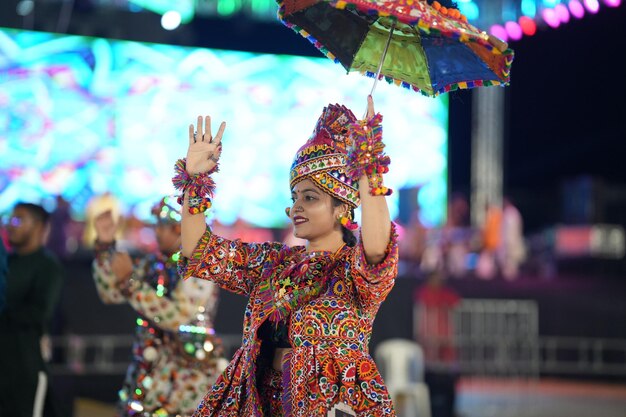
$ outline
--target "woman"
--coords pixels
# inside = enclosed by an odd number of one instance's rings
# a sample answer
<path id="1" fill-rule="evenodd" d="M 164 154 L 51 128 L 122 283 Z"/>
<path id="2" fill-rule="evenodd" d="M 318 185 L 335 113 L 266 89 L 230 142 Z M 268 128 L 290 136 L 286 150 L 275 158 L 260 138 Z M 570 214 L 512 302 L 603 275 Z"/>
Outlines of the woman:
<path id="1" fill-rule="evenodd" d="M 195 213 L 211 205 L 200 196 L 212 191 L 211 187 L 200 190 L 198 183 L 213 185 L 206 174 L 216 171 L 225 124 L 221 124 L 215 137 L 211 137 L 211 119 L 198 117 L 197 134 L 189 127 L 189 146 L 186 163 L 180 162 L 177 184 L 185 191 L 182 228 L 181 276 L 208 279 L 226 289 L 250 297 L 244 316 L 243 345 L 235 354 L 228 367 L 201 403 L 195 416 L 318 416 L 335 415 L 334 410 L 348 410 L 346 415 L 367 416 L 394 416 L 393 407 L 385 386 L 368 351 L 368 347 L 373 321 L 381 303 L 393 286 L 397 264 L 397 248 L 395 228 L 390 220 L 380 173 L 385 171 L 389 161 L 382 153 L 380 115 L 375 116 L 371 96 L 368 100 L 368 122 L 358 123 L 351 111 L 342 106 L 332 105 L 325 108 L 310 139 L 298 152 L 291 171 L 292 206 L 287 209 L 296 236 L 307 241 L 307 246 L 289 247 L 280 243 L 247 244 L 238 240 L 230 241 L 214 235 L 205 226 L 204 216 Z M 353 228 L 352 211 L 359 205 L 359 191 L 370 188 L 370 192 L 361 192 L 362 220 L 360 239 L 356 239 L 348 227 Z M 346 160 L 354 161 L 354 165 L 346 171 Z M 360 131 L 359 143 L 351 145 Z"/>
<path id="2" fill-rule="evenodd" d="M 96 216 L 94 223 L 96 233 L 95 258 L 93 265 L 94 280 L 101 300 L 108 304 L 128 303 L 138 315 L 135 338 L 132 351 L 132 361 L 128 369 L 124 384 L 119 393 L 118 416 L 190 416 L 195 410 L 205 390 L 209 389 L 224 368 L 221 343 L 214 333 L 213 325 L 218 299 L 218 287 L 210 282 L 195 280 L 184 281 L 179 278 L 176 263 L 180 246 L 180 207 L 173 198 L 165 197 L 152 209 L 157 222 L 154 228 L 159 249 L 158 253 L 147 253 L 131 259 L 129 255 L 115 250 L 115 238 L 118 229 L 110 209 Z"/>

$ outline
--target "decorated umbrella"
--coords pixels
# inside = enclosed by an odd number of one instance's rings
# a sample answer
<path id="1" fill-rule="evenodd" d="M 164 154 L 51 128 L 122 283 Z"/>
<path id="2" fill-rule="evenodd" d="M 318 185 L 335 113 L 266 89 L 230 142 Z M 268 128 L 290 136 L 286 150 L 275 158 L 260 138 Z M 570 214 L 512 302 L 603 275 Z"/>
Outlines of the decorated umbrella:
<path id="1" fill-rule="evenodd" d="M 277 0 L 279 5 L 279 16 L 283 23 L 309 40 L 327 57 L 340 64 L 349 72 L 358 71 L 375 78 L 373 92 L 378 79 L 383 77 L 389 82 L 418 91 L 427 96 L 434 96 L 460 88 L 470 88 L 495 85 L 508 85 L 510 69 L 514 54 L 506 43 L 472 26 L 458 10 L 441 6 L 438 2 L 428 3 L 424 0 Z"/>

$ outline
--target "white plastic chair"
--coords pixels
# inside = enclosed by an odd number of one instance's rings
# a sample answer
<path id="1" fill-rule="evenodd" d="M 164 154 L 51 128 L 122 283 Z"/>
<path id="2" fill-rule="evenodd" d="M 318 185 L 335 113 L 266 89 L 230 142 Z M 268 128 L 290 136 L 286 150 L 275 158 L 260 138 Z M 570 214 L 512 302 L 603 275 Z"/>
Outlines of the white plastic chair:
<path id="1" fill-rule="evenodd" d="M 375 360 L 380 370 L 399 416 L 408 417 L 431 417 L 430 397 L 428 388 L 424 381 L 424 356 L 421 346 L 413 341 L 405 339 L 390 339 L 378 344 L 375 353 Z M 398 407 L 401 403 L 397 401 L 400 396 L 405 396 L 404 407 Z"/>

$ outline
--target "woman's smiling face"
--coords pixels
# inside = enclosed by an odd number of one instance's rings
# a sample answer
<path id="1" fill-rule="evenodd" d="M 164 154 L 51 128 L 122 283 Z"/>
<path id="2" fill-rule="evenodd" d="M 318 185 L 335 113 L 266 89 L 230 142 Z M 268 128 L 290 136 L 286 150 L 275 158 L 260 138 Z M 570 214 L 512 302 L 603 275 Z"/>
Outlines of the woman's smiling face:
<path id="1" fill-rule="evenodd" d="M 289 213 L 289 216 L 294 226 L 294 235 L 299 238 L 313 240 L 324 237 L 336 231 L 340 231 L 341 227 L 337 219 L 341 211 L 342 207 L 333 205 L 333 200 L 331 196 L 324 192 L 311 180 L 305 179 L 295 185 L 292 190 L 292 206 Z"/>

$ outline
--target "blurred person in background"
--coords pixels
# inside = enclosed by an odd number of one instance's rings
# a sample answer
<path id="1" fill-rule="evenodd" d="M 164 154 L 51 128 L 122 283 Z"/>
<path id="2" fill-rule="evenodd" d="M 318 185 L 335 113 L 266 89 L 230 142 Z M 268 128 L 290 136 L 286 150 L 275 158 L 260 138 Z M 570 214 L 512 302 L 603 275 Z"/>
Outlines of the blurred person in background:
<path id="1" fill-rule="evenodd" d="M 123 238 L 125 232 L 124 228 L 126 225 L 121 223 L 122 213 L 122 209 L 121 204 L 115 196 L 109 192 L 103 194 L 93 196 L 89 201 L 86 208 L 85 217 L 85 222 L 82 239 L 82 243 L 85 248 L 93 248 L 96 237 L 96 231 L 94 221 L 97 215 L 105 212 L 110 211 L 115 222 L 117 222 L 115 238 L 118 249 L 126 249 L 127 243 Z"/>
<path id="2" fill-rule="evenodd" d="M 448 217 L 444 228 L 443 234 L 445 269 L 450 277 L 458 278 L 463 276 L 468 272 L 467 261 L 467 255 L 469 251 L 470 239 L 471 233 L 469 229 L 469 205 L 465 196 L 461 193 L 456 192 L 452 194 L 448 208 Z"/>
<path id="3" fill-rule="evenodd" d="M 414 299 L 414 331 L 417 342 L 422 346 L 424 352 L 425 368 L 425 381 L 430 390 L 432 414 L 435 417 L 451 417 L 455 415 L 456 391 L 456 383 L 458 379 L 457 362 L 457 350 L 453 317 L 454 309 L 461 303 L 461 298 L 456 291 L 446 284 L 446 276 L 442 264 L 427 272 L 427 283 L 415 290 Z"/>
<path id="4" fill-rule="evenodd" d="M 60 259 L 65 259 L 68 254 L 67 242 L 68 238 L 68 229 L 71 222 L 70 207 L 69 203 L 59 194 L 56 198 L 56 207 L 54 211 L 52 211 L 50 218 L 50 235 L 47 241 L 47 247 Z"/>
<path id="5" fill-rule="evenodd" d="M 459 304 L 461 299 L 457 292 L 446 284 L 446 278 L 442 267 L 426 272 L 426 283 L 415 290 L 414 299 L 417 308 L 415 333 L 419 344 L 423 346 L 426 361 L 438 364 L 442 363 L 448 365 L 454 364 L 456 360 L 456 347 L 454 341 L 454 336 L 452 316 L 455 307 Z"/>
<path id="6" fill-rule="evenodd" d="M 480 251 L 476 267 L 476 277 L 488 280 L 492 279 L 497 275 L 498 271 L 496 259 L 496 253 L 501 245 L 502 231 L 502 209 L 500 205 L 491 203 L 486 205 L 486 212 L 484 223 L 482 230 L 482 248 Z"/>
<path id="7" fill-rule="evenodd" d="M 55 257 L 43 247 L 49 230 L 49 213 L 41 206 L 29 203 L 18 203 L 14 208 L 9 220 L 8 229 L 8 238 L 12 251 L 8 257 L 8 272 L 5 292 L 6 296 L 4 309 L 0 313 L 0 395 L 0 416 L 12 417 L 53 416 L 58 415 L 58 409 L 49 392 L 49 379 L 45 361 L 42 352 L 42 339 L 46 333 L 55 308 L 58 303 L 63 280 L 63 269 Z"/>
<path id="8" fill-rule="evenodd" d="M 427 237 L 428 231 L 426 227 L 422 222 L 420 218 L 420 209 L 418 205 L 411 214 L 408 224 L 401 226 L 401 232 L 399 232 L 399 257 L 402 262 L 407 265 L 407 272 L 413 275 L 416 275 L 416 270 L 421 264 L 423 255 L 426 249 L 427 243 Z"/>
<path id="9" fill-rule="evenodd" d="M 526 246 L 523 233 L 523 220 L 520 212 L 513 204 L 509 198 L 503 198 L 503 205 L 501 227 L 501 235 L 498 248 L 497 247 L 496 255 L 501 272 L 504 278 L 508 280 L 513 280 L 517 278 L 520 266 L 526 258 Z"/>
<path id="10" fill-rule="evenodd" d="M 99 295 L 104 303 L 128 303 L 139 315 L 131 362 L 123 387 L 119 393 L 119 416 L 189 416 L 194 412 L 203 395 L 210 387 L 225 365 L 220 341 L 214 334 L 213 325 L 218 299 L 218 287 L 213 283 L 197 280 L 181 280 L 176 265 L 180 245 L 180 207 L 173 198 L 165 197 L 152 209 L 157 221 L 155 231 L 159 252 L 154 254 L 143 254 L 133 260 L 127 253 L 116 251 L 115 237 L 117 233 L 117 227 L 111 209 L 95 215 L 93 222 L 96 234 L 93 274 Z"/>

